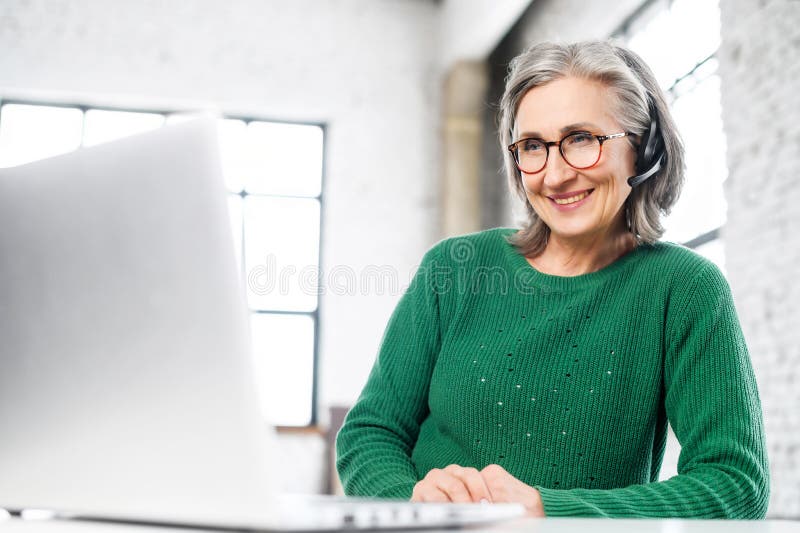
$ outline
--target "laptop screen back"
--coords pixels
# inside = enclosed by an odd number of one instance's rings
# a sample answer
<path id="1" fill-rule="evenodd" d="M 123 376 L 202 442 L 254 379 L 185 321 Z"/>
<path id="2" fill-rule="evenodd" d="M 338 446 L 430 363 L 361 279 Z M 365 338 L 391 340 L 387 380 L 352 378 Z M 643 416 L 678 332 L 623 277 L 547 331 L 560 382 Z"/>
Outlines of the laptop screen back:
<path id="1" fill-rule="evenodd" d="M 235 259 L 212 120 L 200 120 L 180 124 L 149 133 L 0 172 L 0 409 L 0 508 L 40 508 L 119 515 L 216 520 L 252 515 L 270 496 L 268 455 L 271 438 L 260 414 L 252 379 L 245 306 Z"/>

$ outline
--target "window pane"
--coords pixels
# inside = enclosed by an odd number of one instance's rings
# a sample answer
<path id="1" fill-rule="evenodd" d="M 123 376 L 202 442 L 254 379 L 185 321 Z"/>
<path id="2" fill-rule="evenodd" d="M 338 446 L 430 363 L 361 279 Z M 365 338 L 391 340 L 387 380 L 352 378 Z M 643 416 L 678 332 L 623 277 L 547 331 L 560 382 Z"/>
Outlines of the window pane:
<path id="1" fill-rule="evenodd" d="M 248 156 L 246 132 L 246 125 L 244 121 L 232 119 L 218 120 L 218 128 L 219 142 L 224 178 L 228 189 L 232 192 L 240 192 L 243 188 L 244 177 L 251 165 Z"/>
<path id="2" fill-rule="evenodd" d="M 720 227 L 725 223 L 727 206 L 724 194 L 723 183 L 727 176 L 727 168 L 725 159 L 726 145 L 721 115 L 720 78 L 715 74 L 703 81 L 691 91 L 678 98 L 672 106 L 673 115 L 685 143 L 687 172 L 684 187 L 680 197 L 669 216 L 664 222 L 666 230 L 664 239 L 678 242 L 685 242 L 699 235 Z"/>
<path id="3" fill-rule="evenodd" d="M 80 147 L 83 117 L 82 111 L 76 108 L 33 105 L 7 104 L 0 107 L 0 167 L 10 167 L 72 151 Z"/>
<path id="4" fill-rule="evenodd" d="M 276 425 L 302 426 L 311 423 L 314 356 L 314 322 L 311 317 L 302 315 L 255 314 L 251 316 L 251 330 L 255 363 L 256 381 L 260 396 L 262 411 L 269 422 Z"/>
<path id="5" fill-rule="evenodd" d="M 160 114 L 99 110 L 88 110 L 86 116 L 84 139 L 84 145 L 89 146 L 99 144 L 161 127 L 165 122 L 164 116 Z"/>
<path id="6" fill-rule="evenodd" d="M 313 311 L 317 307 L 318 281 L 318 262 L 320 215 L 320 202 L 314 199 L 292 198 L 277 198 L 250 196 L 245 198 L 245 267 L 248 298 L 251 308 L 261 310 Z"/>
<path id="7" fill-rule="evenodd" d="M 229 195 L 228 200 L 229 208 L 229 212 L 237 262 L 240 269 L 242 265 L 242 251 L 243 229 L 243 225 L 242 198 L 237 195 Z"/>
<path id="8" fill-rule="evenodd" d="M 248 125 L 248 147 L 251 152 L 251 167 L 245 182 L 247 192 L 269 194 L 305 196 L 319 196 L 321 187 L 322 163 L 322 129 L 316 126 L 274 123 L 254 121 Z"/>
<path id="9" fill-rule="evenodd" d="M 708 0 L 700 2 L 693 0 L 674 0 L 668 9 L 663 3 L 654 5 L 652 9 L 654 13 L 641 28 L 637 28 L 628 43 L 629 47 L 641 55 L 653 70 L 662 88 L 668 89 L 676 79 L 687 73 L 698 63 L 716 51 L 720 43 L 720 14 L 718 0 Z"/>

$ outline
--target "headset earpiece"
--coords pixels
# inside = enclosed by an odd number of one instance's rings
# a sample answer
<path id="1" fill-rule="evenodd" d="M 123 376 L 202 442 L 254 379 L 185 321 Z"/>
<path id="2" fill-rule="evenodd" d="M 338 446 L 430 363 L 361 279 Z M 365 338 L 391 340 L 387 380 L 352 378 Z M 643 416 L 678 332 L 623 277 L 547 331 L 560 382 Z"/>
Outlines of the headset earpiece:
<path id="1" fill-rule="evenodd" d="M 664 143 L 658 120 L 658 114 L 654 105 L 651 100 L 649 107 L 650 124 L 647 130 L 642 134 L 637 152 L 636 169 L 637 175 L 628 178 L 628 184 L 632 187 L 638 186 L 661 170 L 665 156 Z"/>

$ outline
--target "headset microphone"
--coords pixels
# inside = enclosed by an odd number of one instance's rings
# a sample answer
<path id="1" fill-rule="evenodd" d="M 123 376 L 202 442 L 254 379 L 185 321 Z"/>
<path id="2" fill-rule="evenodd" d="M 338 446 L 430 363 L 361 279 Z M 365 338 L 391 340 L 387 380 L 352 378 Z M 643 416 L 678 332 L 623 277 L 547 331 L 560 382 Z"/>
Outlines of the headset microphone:
<path id="1" fill-rule="evenodd" d="M 636 167 L 637 175 L 628 178 L 628 184 L 632 187 L 636 187 L 657 173 L 662 167 L 665 157 L 664 141 L 660 129 L 656 109 L 652 102 L 650 102 L 649 109 L 650 121 L 650 125 L 647 131 L 643 134 L 639 144 L 636 163 Z"/>

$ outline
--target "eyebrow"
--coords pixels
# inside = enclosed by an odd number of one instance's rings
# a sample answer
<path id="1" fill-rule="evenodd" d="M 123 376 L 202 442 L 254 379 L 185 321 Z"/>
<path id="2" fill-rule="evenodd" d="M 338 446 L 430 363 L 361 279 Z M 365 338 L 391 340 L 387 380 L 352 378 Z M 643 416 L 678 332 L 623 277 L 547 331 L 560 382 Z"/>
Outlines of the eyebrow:
<path id="1" fill-rule="evenodd" d="M 565 126 L 560 129 L 560 133 L 564 135 L 572 131 L 584 129 L 599 129 L 598 125 L 588 122 L 579 122 L 581 123 L 576 123 Z M 529 138 L 542 138 L 542 134 L 538 132 L 535 131 L 531 132 L 524 132 L 520 134 L 520 139 Z"/>

